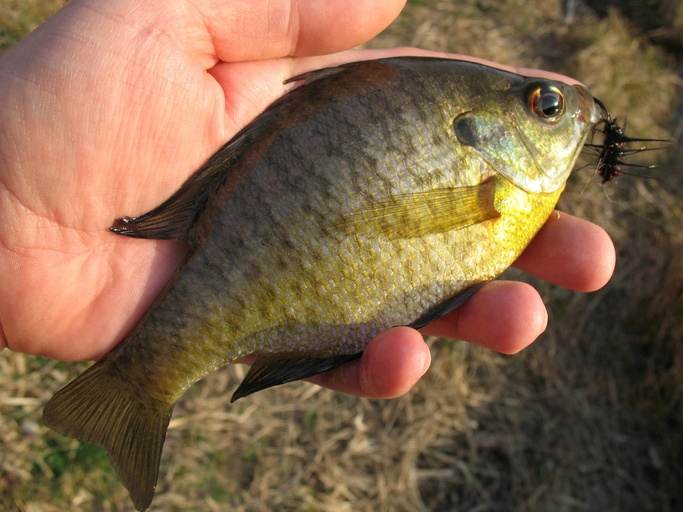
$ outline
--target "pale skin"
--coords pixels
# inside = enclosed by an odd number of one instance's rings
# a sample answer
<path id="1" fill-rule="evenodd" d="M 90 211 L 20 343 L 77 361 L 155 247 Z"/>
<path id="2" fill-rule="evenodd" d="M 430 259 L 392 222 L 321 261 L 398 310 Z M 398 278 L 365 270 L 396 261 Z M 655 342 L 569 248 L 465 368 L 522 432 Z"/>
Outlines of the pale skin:
<path id="1" fill-rule="evenodd" d="M 247 2 L 168 0 L 158 2 L 75 0 L 44 25 L 0 57 L 0 341 L 0 348 L 70 361 L 96 359 L 114 347 L 136 323 L 182 260 L 187 248 L 178 242 L 139 240 L 114 235 L 107 230 L 115 217 L 144 214 L 167 198 L 225 142 L 289 88 L 281 82 L 301 72 L 353 60 L 411 54 L 437 54 L 411 49 L 344 51 L 375 36 L 399 14 L 404 0 L 345 0 L 254 0 Z M 518 352 L 533 342 L 546 328 L 547 314 L 539 294 L 526 283 L 492 282 L 460 308 L 421 330 L 425 334 L 461 339 L 508 354 Z M 543 279 L 574 290 L 591 291 L 605 285 L 614 270 L 614 246 L 602 228 L 565 213 L 552 216 L 515 266 Z M 362 359 L 312 379 L 323 386 L 362 396 L 389 398 L 406 393 L 430 367 L 430 352 L 420 333 L 405 326 L 382 333 L 368 345 Z"/>

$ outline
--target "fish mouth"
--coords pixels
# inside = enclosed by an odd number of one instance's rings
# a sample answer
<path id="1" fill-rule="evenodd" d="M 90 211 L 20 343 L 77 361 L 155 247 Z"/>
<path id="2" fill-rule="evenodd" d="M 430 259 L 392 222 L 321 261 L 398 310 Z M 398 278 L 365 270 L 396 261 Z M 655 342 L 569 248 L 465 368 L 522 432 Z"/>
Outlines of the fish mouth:
<path id="1" fill-rule="evenodd" d="M 600 120 L 608 120 L 612 117 L 611 116 L 607 108 L 602 101 L 597 98 L 594 97 L 593 99 L 600 111 Z"/>
<path id="2" fill-rule="evenodd" d="M 604 117 L 602 113 L 606 110 L 602 102 L 594 98 L 587 88 L 579 84 L 573 86 L 577 92 L 579 101 L 579 107 L 577 117 L 579 121 L 589 126 L 592 126 L 598 123 Z"/>

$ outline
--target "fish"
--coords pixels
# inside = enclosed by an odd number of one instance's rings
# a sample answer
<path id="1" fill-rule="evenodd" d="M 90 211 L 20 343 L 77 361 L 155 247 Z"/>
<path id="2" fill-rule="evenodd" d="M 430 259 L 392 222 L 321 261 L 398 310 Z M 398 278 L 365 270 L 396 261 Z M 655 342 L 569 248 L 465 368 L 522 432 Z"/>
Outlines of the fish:
<path id="1" fill-rule="evenodd" d="M 153 499 L 167 427 L 176 401 L 192 384 L 213 371 L 249 354 L 256 359 L 231 399 L 235 400 L 269 387 L 313 376 L 358 358 L 371 338 L 394 325 L 421 327 L 462 304 L 514 262 L 551 214 L 588 135 L 600 119 L 600 109 L 585 86 L 523 76 L 472 62 L 428 57 L 398 57 L 356 62 L 305 73 L 288 80 L 295 86 L 217 151 L 172 197 L 143 216 L 117 218 L 110 229 L 114 234 L 138 238 L 179 240 L 189 245 L 188 255 L 144 316 L 122 342 L 57 393 L 44 406 L 43 423 L 57 432 L 102 446 L 139 512 L 148 509 Z"/>

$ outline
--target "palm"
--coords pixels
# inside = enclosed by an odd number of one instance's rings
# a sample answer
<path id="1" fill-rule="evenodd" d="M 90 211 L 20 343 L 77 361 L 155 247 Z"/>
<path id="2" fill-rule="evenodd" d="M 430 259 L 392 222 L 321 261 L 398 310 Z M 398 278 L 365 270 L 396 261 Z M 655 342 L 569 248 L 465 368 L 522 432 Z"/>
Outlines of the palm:
<path id="1" fill-rule="evenodd" d="M 1 308 L 5 337 L 23 350 L 71 359 L 102 354 L 134 324 L 170 276 L 183 254 L 183 246 L 171 242 L 133 241 L 106 231 L 116 216 L 142 214 L 170 195 L 222 143 L 281 92 L 281 79 L 273 81 L 273 65 L 251 66 L 247 75 L 251 84 L 233 81 L 228 92 L 198 64 L 196 59 L 169 40 L 138 51 L 132 30 L 128 41 L 125 33 L 104 52 L 89 45 L 74 46 L 73 40 L 44 31 L 34 35 L 25 51 L 39 51 L 50 65 L 40 71 L 51 79 L 51 90 L 14 87 L 5 101 L 20 102 L 29 96 L 33 107 L 22 112 L 20 128 L 29 138 L 30 155 L 19 155 L 28 165 L 15 165 L 3 176 L 5 209 L 11 211 L 11 225 L 5 224 L 2 236 L 7 245 L 19 245 L 22 257 L 12 278 L 4 276 Z M 227 84 L 235 74 L 225 66 L 215 69 Z M 65 58 L 75 59 L 79 64 L 71 69 L 62 67 Z M 17 52 L 6 56 L 19 61 L 27 55 Z M 19 65 L 16 80 L 25 78 Z M 270 89 L 261 84 L 274 84 Z"/>

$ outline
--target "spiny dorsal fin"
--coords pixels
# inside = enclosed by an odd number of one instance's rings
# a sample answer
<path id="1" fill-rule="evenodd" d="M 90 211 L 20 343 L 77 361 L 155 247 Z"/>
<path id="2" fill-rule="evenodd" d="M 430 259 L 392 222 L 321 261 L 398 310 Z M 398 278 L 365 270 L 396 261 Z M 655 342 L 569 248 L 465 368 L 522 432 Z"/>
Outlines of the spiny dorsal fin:
<path id="1" fill-rule="evenodd" d="M 337 223 L 337 227 L 345 234 L 383 234 L 391 238 L 410 238 L 460 229 L 500 217 L 494 206 L 495 179 L 489 179 L 479 185 L 434 190 L 394 196 L 347 214 Z"/>
<path id="2" fill-rule="evenodd" d="M 279 122 L 291 124 L 312 112 L 327 100 L 325 94 L 319 94 L 325 88 L 321 85 L 321 89 L 311 97 L 311 88 L 297 88 L 270 105 L 267 109 L 226 144 L 170 198 L 158 207 L 139 217 L 124 217 L 116 220 L 110 230 L 115 233 L 136 238 L 165 239 L 192 242 L 192 229 L 207 204 L 210 194 L 225 181 L 233 166 L 256 141 L 261 141 L 268 132 L 277 132 Z M 358 80 L 362 79 L 365 88 L 375 90 L 395 79 L 400 73 L 395 68 L 380 61 L 362 61 L 310 72 L 293 77 L 285 82 L 307 81 L 309 85 L 341 73 L 345 79 L 335 81 L 329 94 L 338 99 L 346 95 L 359 94 Z M 357 85 L 353 88 L 345 87 L 345 80 Z"/>
<path id="3" fill-rule="evenodd" d="M 360 357 L 362 352 L 352 354 L 330 355 L 319 355 L 308 353 L 278 353 L 258 354 L 255 362 L 249 370 L 246 376 L 231 398 L 231 402 L 258 391 L 282 384 L 303 379 L 328 371 Z"/>
<path id="4" fill-rule="evenodd" d="M 110 363 L 100 361 L 92 366 L 67 386 L 56 393 L 44 408 L 43 424 L 64 435 L 96 444 L 104 448 L 116 472 L 127 489 L 137 510 L 144 511 L 151 505 L 159 470 L 159 463 L 168 425 L 174 404 L 161 402 L 135 390 L 128 381 L 124 381 L 114 372 L 110 372 Z"/>

